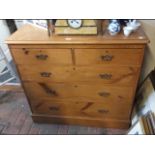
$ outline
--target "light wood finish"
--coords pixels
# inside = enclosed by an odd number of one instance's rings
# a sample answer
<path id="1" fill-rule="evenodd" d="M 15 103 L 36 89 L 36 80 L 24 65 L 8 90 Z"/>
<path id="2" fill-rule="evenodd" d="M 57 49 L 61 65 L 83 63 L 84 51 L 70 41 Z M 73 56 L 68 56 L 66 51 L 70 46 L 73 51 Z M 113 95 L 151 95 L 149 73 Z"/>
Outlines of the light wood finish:
<path id="1" fill-rule="evenodd" d="M 105 119 L 102 117 L 101 119 L 86 117 L 83 118 L 83 117 L 64 116 L 53 115 L 37 114 L 33 113 L 32 116 L 33 121 L 40 123 L 48 123 L 65 124 L 72 124 L 77 125 L 81 124 L 79 125 L 90 126 L 100 127 L 117 128 L 121 128 L 128 129 L 130 125 L 130 121 L 125 119 L 113 119 L 107 118 L 109 119 Z"/>
<path id="2" fill-rule="evenodd" d="M 71 53 L 70 54 L 70 49 L 12 49 L 12 54 L 16 62 L 16 64 L 23 64 L 36 65 L 48 64 L 46 65 L 53 64 L 58 64 L 56 65 L 62 64 L 60 65 L 72 64 Z"/>
<path id="3" fill-rule="evenodd" d="M 55 44 L 59 45 L 61 44 L 65 44 L 65 45 L 69 44 L 73 45 L 73 44 L 92 45 L 92 44 L 96 45 L 101 44 L 99 45 L 108 44 L 145 44 L 149 42 L 148 38 L 147 37 L 141 28 L 134 33 L 127 37 L 124 36 L 123 33 L 119 33 L 118 35 L 114 36 L 110 36 L 106 30 L 103 35 L 104 36 L 57 36 L 53 35 L 50 37 L 48 37 L 47 32 L 46 30 L 38 28 L 38 27 L 30 25 L 26 25 L 22 27 L 19 30 L 9 37 L 6 41 L 7 44 L 32 44 L 50 44 L 48 45 Z"/>
<path id="4" fill-rule="evenodd" d="M 75 82 L 89 82 L 105 84 L 113 84 L 119 86 L 123 85 L 124 86 L 128 86 L 135 85 L 136 76 L 139 74 L 139 68 L 133 67 L 126 67 L 122 66 L 118 67 L 106 67 L 102 65 L 86 66 L 79 67 L 77 66 L 48 66 L 44 64 L 39 66 L 33 67 L 30 66 L 32 65 L 18 65 L 18 69 L 19 69 L 22 81 L 29 81 L 36 82 L 34 81 L 41 82 L 55 82 L 60 83 L 64 82 L 68 83 Z"/>
<path id="5" fill-rule="evenodd" d="M 40 45 L 34 44 L 26 44 L 26 46 L 23 44 L 9 44 L 10 49 L 38 49 L 66 49 L 66 48 L 68 49 L 72 48 L 73 49 L 82 49 L 80 48 L 85 49 L 127 49 L 125 48 L 130 49 L 143 49 L 145 48 L 145 44 L 84 44 L 86 45 L 80 44 L 72 44 L 70 41 L 70 44 L 59 44 L 61 45 L 55 44 L 38 44 Z"/>
<path id="6" fill-rule="evenodd" d="M 15 61 L 22 83 L 32 111 L 32 117 L 35 122 L 42 122 L 55 123 L 87 125 L 103 127 L 128 128 L 130 124 L 130 118 L 132 110 L 134 98 L 141 69 L 145 46 L 149 41 L 141 28 L 128 37 L 124 37 L 122 33 L 111 37 L 105 29 L 103 35 L 93 36 L 56 36 L 54 35 L 48 38 L 47 31 L 31 25 L 26 25 L 9 37 L 6 42 L 8 43 L 13 57 Z"/>
<path id="7" fill-rule="evenodd" d="M 42 99 L 40 100 L 35 100 L 30 103 L 34 106 L 32 106 L 32 109 L 34 113 L 42 114 L 55 115 L 65 116 L 80 117 L 84 117 L 97 118 L 99 119 L 103 117 L 104 118 L 110 118 L 125 119 L 129 119 L 130 111 L 130 106 L 128 105 L 124 105 L 118 102 L 119 103 L 115 103 L 115 107 L 113 103 L 96 102 L 98 101 L 93 102 L 83 101 L 77 101 L 79 100 L 73 102 L 64 100 L 62 101 L 57 101 L 46 99 Z"/>
<path id="8" fill-rule="evenodd" d="M 61 99 L 72 100 L 78 99 L 79 101 L 85 99 L 90 100 L 88 101 L 93 101 L 98 100 L 96 101 L 101 101 L 109 103 L 109 102 L 116 103 L 128 104 L 132 105 L 131 102 L 132 94 L 133 96 L 132 87 L 114 87 L 114 86 L 97 84 L 94 85 L 90 83 L 81 84 L 77 83 L 67 84 L 44 83 L 36 83 L 26 82 L 24 83 L 24 87 L 27 91 L 27 95 L 30 96 L 28 97 L 34 100 L 41 97 L 42 98 L 47 98 L 61 100 Z"/>
<path id="9" fill-rule="evenodd" d="M 76 49 L 75 52 L 76 60 L 76 64 L 79 65 L 92 65 L 94 64 L 117 65 L 132 66 L 138 66 L 141 64 L 141 60 L 143 56 L 143 50 L 141 49 Z"/>

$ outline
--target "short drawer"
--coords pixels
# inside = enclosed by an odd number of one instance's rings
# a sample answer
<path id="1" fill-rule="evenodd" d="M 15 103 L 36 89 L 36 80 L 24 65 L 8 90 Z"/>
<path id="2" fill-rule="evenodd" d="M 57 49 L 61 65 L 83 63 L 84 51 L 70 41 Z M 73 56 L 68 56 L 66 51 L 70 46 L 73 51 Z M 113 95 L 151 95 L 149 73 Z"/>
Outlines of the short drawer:
<path id="1" fill-rule="evenodd" d="M 75 49 L 75 56 L 76 60 L 75 60 L 77 65 L 86 65 L 97 64 L 114 65 L 133 65 L 140 66 L 141 64 L 142 59 L 143 55 L 143 50 L 141 49 Z"/>
<path id="2" fill-rule="evenodd" d="M 42 65 L 38 67 L 39 66 L 23 65 L 18 65 L 18 69 L 20 73 L 22 81 L 28 81 L 47 82 L 89 82 L 107 84 L 128 86 L 135 85 L 136 80 L 139 73 L 139 68 L 135 67 L 121 67 L 123 66 L 115 67 L 106 67 L 102 65 L 92 66 L 80 66 L 82 67 L 74 66 L 52 66 Z"/>
<path id="3" fill-rule="evenodd" d="M 33 65 L 52 64 L 65 65 L 72 64 L 72 59 L 70 49 L 11 49 L 13 57 L 14 57 L 16 64 L 29 64 Z"/>
<path id="4" fill-rule="evenodd" d="M 39 99 L 41 100 L 37 100 L 31 101 L 31 105 L 33 113 L 50 115 L 65 116 L 75 116 L 83 117 L 102 118 L 120 118 L 129 119 L 131 110 L 131 105 L 121 105 L 120 103 L 116 103 L 115 105 L 111 103 L 97 102 L 96 100 L 95 102 L 91 101 L 80 101 L 75 99 L 74 101 L 69 101 L 65 100 L 61 101 L 57 101 L 44 99 Z"/>
<path id="5" fill-rule="evenodd" d="M 33 100 L 40 98 L 54 99 L 56 100 L 63 99 L 72 100 L 76 99 L 80 100 L 87 99 L 92 100 L 103 101 L 109 103 L 109 102 L 113 103 L 128 104 L 132 104 L 132 100 L 131 100 L 133 96 L 133 92 L 131 87 L 116 87 L 104 85 L 96 84 L 95 85 L 90 83 L 82 84 L 77 83 L 67 84 L 43 83 L 39 83 L 41 82 L 36 83 L 32 82 L 24 82 L 23 84 L 27 94 L 30 99 Z"/>

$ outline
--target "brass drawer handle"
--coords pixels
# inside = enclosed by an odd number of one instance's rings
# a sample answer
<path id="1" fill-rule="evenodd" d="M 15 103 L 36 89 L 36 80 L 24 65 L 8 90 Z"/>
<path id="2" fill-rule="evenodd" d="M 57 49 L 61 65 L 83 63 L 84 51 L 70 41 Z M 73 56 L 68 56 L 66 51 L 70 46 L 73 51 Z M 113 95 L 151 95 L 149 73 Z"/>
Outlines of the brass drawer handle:
<path id="1" fill-rule="evenodd" d="M 111 60 L 115 57 L 112 55 L 105 55 L 101 56 L 101 59 L 104 61 L 113 61 Z"/>
<path id="2" fill-rule="evenodd" d="M 99 75 L 101 79 L 110 80 L 112 78 L 112 74 L 99 74 Z"/>
<path id="3" fill-rule="evenodd" d="M 58 111 L 60 109 L 57 107 L 49 107 L 50 110 L 54 111 Z"/>
<path id="4" fill-rule="evenodd" d="M 105 109 L 99 109 L 98 112 L 104 114 L 110 113 L 109 112 L 109 110 Z"/>
<path id="5" fill-rule="evenodd" d="M 110 93 L 108 92 L 99 92 L 99 94 L 98 92 L 99 96 L 106 97 L 110 96 Z"/>
<path id="6" fill-rule="evenodd" d="M 42 54 L 38 54 L 40 55 L 36 55 L 36 58 L 39 60 L 46 60 L 48 57 L 48 55 Z"/>
<path id="7" fill-rule="evenodd" d="M 50 77 L 52 74 L 49 72 L 42 72 L 39 74 L 43 77 Z"/>

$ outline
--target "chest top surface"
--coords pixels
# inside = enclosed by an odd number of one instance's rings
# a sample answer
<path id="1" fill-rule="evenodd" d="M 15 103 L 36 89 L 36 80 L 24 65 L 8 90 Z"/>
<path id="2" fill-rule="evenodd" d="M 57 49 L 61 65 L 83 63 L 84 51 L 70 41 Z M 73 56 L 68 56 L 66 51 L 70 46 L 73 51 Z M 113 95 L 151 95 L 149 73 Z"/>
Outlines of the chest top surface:
<path id="1" fill-rule="evenodd" d="M 10 36 L 6 41 L 7 44 L 145 44 L 149 42 L 148 38 L 147 37 L 143 31 L 142 28 L 139 28 L 136 32 L 132 33 L 129 37 L 125 37 L 122 32 L 115 36 L 110 36 L 108 32 L 106 30 L 103 35 L 91 36 L 59 36 L 53 35 L 49 37 L 46 29 L 44 29 L 31 25 L 27 24 L 29 25 L 25 25 L 22 27 L 17 31 Z"/>

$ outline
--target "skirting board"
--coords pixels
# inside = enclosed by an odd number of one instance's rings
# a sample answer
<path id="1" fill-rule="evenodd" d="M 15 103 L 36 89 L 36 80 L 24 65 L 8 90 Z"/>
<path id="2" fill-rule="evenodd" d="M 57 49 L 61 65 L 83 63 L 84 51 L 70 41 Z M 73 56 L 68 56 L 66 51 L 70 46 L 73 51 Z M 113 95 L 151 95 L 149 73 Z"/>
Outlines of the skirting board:
<path id="1" fill-rule="evenodd" d="M 79 117 L 73 117 L 67 116 L 69 117 L 64 116 L 66 117 L 56 116 L 46 115 L 36 114 L 32 114 L 32 118 L 34 122 L 41 123 L 47 123 L 62 124 L 75 125 L 90 126 L 99 127 L 110 128 L 127 129 L 130 127 L 130 120 L 123 120 L 107 119 L 102 119 L 104 120 L 99 119 L 95 119 L 85 118 L 86 119 Z"/>

